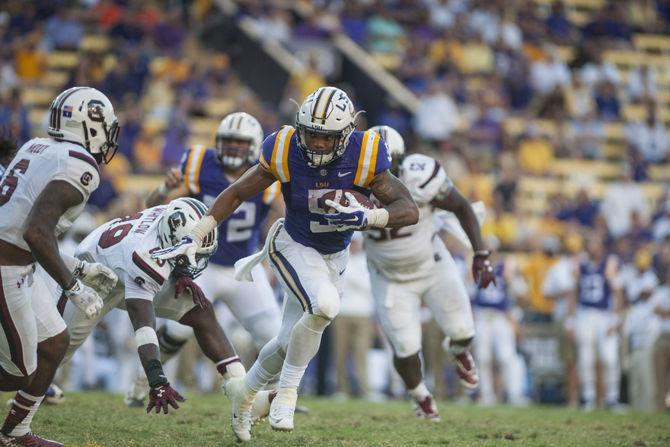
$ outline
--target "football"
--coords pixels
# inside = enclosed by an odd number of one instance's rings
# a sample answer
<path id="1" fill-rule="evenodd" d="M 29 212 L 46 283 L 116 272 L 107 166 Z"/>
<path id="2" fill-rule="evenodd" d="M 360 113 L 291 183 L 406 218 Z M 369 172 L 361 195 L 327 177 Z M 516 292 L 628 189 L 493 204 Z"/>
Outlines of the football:
<path id="1" fill-rule="evenodd" d="M 349 201 L 344 193 L 348 192 L 351 193 L 362 206 L 369 209 L 375 208 L 374 203 L 365 195 L 357 191 L 349 189 L 339 189 L 328 192 L 319 198 L 319 208 L 323 209 L 327 213 L 333 213 L 337 211 L 325 203 L 327 200 L 331 200 L 345 206 L 349 206 Z"/>

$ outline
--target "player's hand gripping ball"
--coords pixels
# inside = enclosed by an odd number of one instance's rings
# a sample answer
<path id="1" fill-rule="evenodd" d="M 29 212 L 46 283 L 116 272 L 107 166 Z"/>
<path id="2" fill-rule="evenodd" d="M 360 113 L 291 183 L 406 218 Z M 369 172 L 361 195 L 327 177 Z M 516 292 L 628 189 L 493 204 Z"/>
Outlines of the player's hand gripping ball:
<path id="1" fill-rule="evenodd" d="M 348 189 L 340 190 L 331 191 L 323 195 L 318 201 L 319 208 L 324 210 L 328 214 L 335 213 L 338 211 L 326 203 L 327 200 L 331 200 L 344 206 L 349 206 L 351 205 L 345 193 L 350 193 L 355 197 L 359 204 L 368 209 L 374 209 L 375 207 L 374 203 L 365 195 L 355 190 Z"/>

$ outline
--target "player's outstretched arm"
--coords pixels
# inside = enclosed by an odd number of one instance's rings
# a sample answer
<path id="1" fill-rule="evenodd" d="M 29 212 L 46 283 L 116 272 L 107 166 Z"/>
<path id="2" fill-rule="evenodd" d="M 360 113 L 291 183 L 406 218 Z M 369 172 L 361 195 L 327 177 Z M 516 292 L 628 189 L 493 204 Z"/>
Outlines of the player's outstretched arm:
<path id="1" fill-rule="evenodd" d="M 162 409 L 166 415 L 169 407 L 179 408 L 178 402 L 184 401 L 183 397 L 171 387 L 164 373 L 160 359 L 159 346 L 155 328 L 155 314 L 152 300 L 127 297 L 125 301 L 127 311 L 135 332 L 135 337 L 139 356 L 150 386 L 150 399 L 147 409 L 147 413 L 155 408 L 156 414 Z"/>
<path id="2" fill-rule="evenodd" d="M 482 240 L 479 223 L 470 202 L 461 194 L 459 190 L 454 187 L 443 197 L 439 195 L 431 201 L 431 205 L 441 209 L 453 212 L 456 216 L 461 226 L 467 235 L 471 243 L 475 253 L 486 251 L 487 249 Z"/>
<path id="3" fill-rule="evenodd" d="M 482 240 L 480 228 L 478 220 L 470 202 L 454 187 L 448 189 L 445 193 L 439 193 L 431 202 L 432 206 L 453 212 L 456 216 L 470 241 L 474 251 L 474 255 L 472 269 L 473 278 L 475 282 L 480 289 L 485 289 L 492 281 L 495 285 L 495 277 L 493 267 L 489 259 L 491 252 L 487 249 Z"/>
<path id="4" fill-rule="evenodd" d="M 236 181 L 218 195 L 214 203 L 208 213 L 219 223 L 226 219 L 245 201 L 261 193 L 276 181 L 275 177 L 267 171 L 259 164 L 257 164 L 249 169 Z"/>
<path id="5" fill-rule="evenodd" d="M 418 223 L 419 214 L 419 210 L 406 186 L 401 181 L 388 171 L 384 171 L 373 178 L 370 184 L 370 187 L 374 195 L 384 206 L 388 213 L 388 220 L 384 226 L 391 228 L 402 227 Z"/>
<path id="6" fill-rule="evenodd" d="M 151 207 L 163 204 L 168 203 L 176 198 L 190 196 L 190 191 L 184 180 L 182 172 L 177 168 L 172 168 L 167 173 L 163 182 L 159 187 L 152 191 L 146 201 L 146 206 Z"/>
<path id="7" fill-rule="evenodd" d="M 246 200 L 262 192 L 276 180 L 273 175 L 259 165 L 255 165 L 245 172 L 240 178 L 219 194 L 209 211 L 193 229 L 190 235 L 185 237 L 179 242 L 173 246 L 152 252 L 152 258 L 168 260 L 183 255 L 187 257 L 191 265 L 195 265 L 195 254 L 203 239 L 219 224 L 228 217 Z"/>

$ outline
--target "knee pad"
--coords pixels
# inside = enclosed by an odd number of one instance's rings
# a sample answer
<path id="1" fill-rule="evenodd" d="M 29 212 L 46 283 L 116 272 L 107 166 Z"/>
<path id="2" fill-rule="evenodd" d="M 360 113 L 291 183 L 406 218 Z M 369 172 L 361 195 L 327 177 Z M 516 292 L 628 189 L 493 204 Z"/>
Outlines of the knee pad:
<path id="1" fill-rule="evenodd" d="M 316 309 L 314 309 L 314 314 L 332 321 L 339 312 L 340 304 L 340 296 L 335 286 L 331 282 L 326 282 L 319 287 L 316 300 L 317 304 Z"/>

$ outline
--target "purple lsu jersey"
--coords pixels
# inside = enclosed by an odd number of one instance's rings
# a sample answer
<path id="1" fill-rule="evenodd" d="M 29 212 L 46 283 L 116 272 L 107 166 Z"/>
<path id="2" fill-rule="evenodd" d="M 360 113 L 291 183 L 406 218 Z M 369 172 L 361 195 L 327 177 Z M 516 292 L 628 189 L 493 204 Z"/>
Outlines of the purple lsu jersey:
<path id="1" fill-rule="evenodd" d="M 482 308 L 491 308 L 506 312 L 511 307 L 510 299 L 508 294 L 506 281 L 504 277 L 504 268 L 502 263 L 495 266 L 494 270 L 495 276 L 495 284 L 491 283 L 486 289 L 477 289 L 472 301 L 475 306 Z"/>
<path id="2" fill-rule="evenodd" d="M 609 309 L 611 302 L 611 290 L 605 274 L 607 259 L 606 256 L 600 263 L 594 263 L 587 259 L 581 260 L 579 264 L 578 301 L 580 306 L 602 309 Z"/>
<path id="3" fill-rule="evenodd" d="M 279 183 L 274 183 L 262 193 L 242 203 L 233 214 L 219 225 L 219 232 L 218 249 L 210 259 L 213 263 L 224 266 L 232 266 L 237 260 L 251 255 L 260 247 L 261 225 L 268 213 L 270 205 L 279 192 Z M 191 196 L 203 202 L 210 208 L 216 197 L 232 183 L 227 177 L 222 166 L 218 161 L 215 155 L 215 151 L 199 145 L 193 145 L 182 157 L 181 170 L 184 175 L 184 180 L 189 190 Z"/>
<path id="4" fill-rule="evenodd" d="M 370 131 L 354 131 L 350 137 L 347 148 L 342 156 L 329 164 L 319 167 L 309 167 L 297 145 L 297 136 L 293 127 L 285 126 L 264 140 L 259 163 L 281 183 L 281 189 L 286 206 L 285 229 L 296 242 L 315 249 L 323 254 L 331 254 L 347 249 L 354 231 L 337 232 L 334 226 L 329 225 L 324 217 L 325 211 L 319 207 L 319 199 L 328 192 L 340 189 L 354 189 L 368 196 L 372 193 L 369 188 L 370 183 L 375 176 L 389 169 L 391 161 L 385 142 L 377 133 Z"/>

